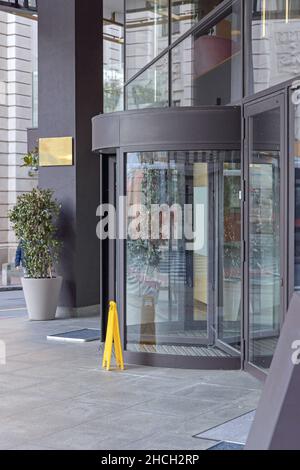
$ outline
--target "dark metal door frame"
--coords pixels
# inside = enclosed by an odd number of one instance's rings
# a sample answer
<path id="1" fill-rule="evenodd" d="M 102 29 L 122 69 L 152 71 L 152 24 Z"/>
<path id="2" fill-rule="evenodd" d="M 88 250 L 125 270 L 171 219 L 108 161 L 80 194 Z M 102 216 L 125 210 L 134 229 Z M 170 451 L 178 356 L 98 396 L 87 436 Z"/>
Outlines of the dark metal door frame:
<path id="1" fill-rule="evenodd" d="M 217 307 L 217 297 L 223 309 L 222 315 L 224 315 L 224 295 L 222 283 L 224 264 L 224 238 L 223 227 L 220 223 L 220 219 L 224 224 L 224 197 L 223 193 L 224 189 L 224 165 L 218 162 L 215 172 L 215 197 L 218 201 L 217 205 L 219 214 L 222 210 L 222 217 L 219 216 L 217 221 L 215 221 L 215 246 L 218 251 L 218 256 L 215 260 L 214 270 L 215 274 L 215 288 L 216 292 L 215 309 L 215 342 L 218 347 L 229 354 L 235 354 L 240 351 L 235 347 L 231 345 L 241 343 L 242 329 L 242 315 L 243 311 L 242 306 L 242 292 L 241 290 L 240 310 L 240 319 L 241 327 L 238 335 L 232 335 L 232 337 L 224 339 L 224 323 L 220 319 L 219 313 Z M 240 164 L 240 179 L 242 185 L 242 164 L 241 160 L 237 162 Z M 241 227 L 242 225 L 242 202 L 240 199 L 240 207 Z M 241 261 L 241 288 L 242 290 L 242 259 Z M 242 237 L 242 230 L 239 236 Z M 242 241 L 240 237 L 241 243 L 242 247 Z"/>
<path id="2" fill-rule="evenodd" d="M 101 309 L 102 313 L 101 320 L 101 331 L 102 341 L 105 340 L 108 315 L 108 306 L 110 300 L 116 300 L 116 240 L 107 239 L 100 241 L 100 255 L 101 259 L 100 266 L 100 289 L 102 293 L 101 298 L 102 298 Z M 116 190 L 116 168 L 117 160 L 116 155 L 112 154 L 101 158 L 101 171 L 100 198 L 100 204 L 112 204 L 115 208 L 117 203 Z M 108 266 L 108 270 L 104 270 L 104 266 Z"/>
<path id="3" fill-rule="evenodd" d="M 245 127 L 244 144 L 243 173 L 244 185 L 243 208 L 243 242 L 244 246 L 243 253 L 243 300 L 244 304 L 243 339 L 243 361 L 244 369 L 263 379 L 266 377 L 266 372 L 261 369 L 249 361 L 249 250 L 250 246 L 249 233 L 249 168 L 250 156 L 253 140 L 253 117 L 267 111 L 278 108 L 280 109 L 281 122 L 280 125 L 280 219 L 281 223 L 280 244 L 281 248 L 280 259 L 280 266 L 282 282 L 281 285 L 281 313 L 280 322 L 282 327 L 286 310 L 288 282 L 287 281 L 287 211 L 287 137 L 287 116 L 286 93 L 284 89 L 280 92 L 246 104 L 244 108 Z"/>
<path id="4" fill-rule="evenodd" d="M 116 300 L 116 240 L 109 240 L 108 253 L 108 263 L 109 267 L 108 280 L 109 287 L 108 289 L 109 295 L 109 299 Z M 109 157 L 108 166 L 108 189 L 109 198 L 108 202 L 116 208 L 116 156 L 111 156 L 113 157 Z"/>

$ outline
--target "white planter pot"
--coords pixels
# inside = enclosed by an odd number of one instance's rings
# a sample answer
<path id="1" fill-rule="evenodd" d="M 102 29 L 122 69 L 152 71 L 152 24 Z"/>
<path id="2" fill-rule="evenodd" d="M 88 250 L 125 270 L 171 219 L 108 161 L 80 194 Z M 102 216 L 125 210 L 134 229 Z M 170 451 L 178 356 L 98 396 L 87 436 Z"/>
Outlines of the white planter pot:
<path id="1" fill-rule="evenodd" d="M 50 279 L 40 279 L 22 278 L 22 284 L 27 308 L 30 320 L 35 321 L 47 321 L 54 320 L 58 304 L 59 296 L 62 284 L 62 276 Z"/>

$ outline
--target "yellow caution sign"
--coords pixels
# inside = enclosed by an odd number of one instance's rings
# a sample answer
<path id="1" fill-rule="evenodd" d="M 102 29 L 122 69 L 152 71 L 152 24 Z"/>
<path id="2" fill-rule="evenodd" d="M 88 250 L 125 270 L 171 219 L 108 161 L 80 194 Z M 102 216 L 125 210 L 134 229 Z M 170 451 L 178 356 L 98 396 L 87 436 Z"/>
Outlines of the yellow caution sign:
<path id="1" fill-rule="evenodd" d="M 103 362 L 102 366 L 108 371 L 110 370 L 111 363 L 112 349 L 114 344 L 116 363 L 117 367 L 124 371 L 124 363 L 122 349 L 120 334 L 117 306 L 116 302 L 110 301 L 107 330 L 106 339 L 103 358 Z"/>

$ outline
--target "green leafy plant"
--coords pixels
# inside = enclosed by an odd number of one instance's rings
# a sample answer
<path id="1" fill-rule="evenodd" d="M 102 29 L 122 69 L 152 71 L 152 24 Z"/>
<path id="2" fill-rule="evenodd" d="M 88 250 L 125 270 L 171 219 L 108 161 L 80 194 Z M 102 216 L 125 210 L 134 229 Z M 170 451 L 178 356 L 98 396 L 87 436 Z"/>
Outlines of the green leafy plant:
<path id="1" fill-rule="evenodd" d="M 57 231 L 55 222 L 60 212 L 60 205 L 53 198 L 53 191 L 41 189 L 37 188 L 28 193 L 23 194 L 17 198 L 17 203 L 13 209 L 9 212 L 9 218 L 16 235 L 20 241 L 24 252 L 25 265 L 27 273 L 27 277 L 36 279 L 47 278 L 52 278 L 55 264 L 57 261 L 61 244 L 57 238 Z"/>
<path id="2" fill-rule="evenodd" d="M 30 169 L 29 174 L 29 176 L 34 176 L 34 174 L 38 171 L 39 165 L 39 150 L 37 146 L 36 146 L 34 150 L 30 152 L 29 152 L 23 156 L 23 163 L 22 167 L 25 167 Z"/>

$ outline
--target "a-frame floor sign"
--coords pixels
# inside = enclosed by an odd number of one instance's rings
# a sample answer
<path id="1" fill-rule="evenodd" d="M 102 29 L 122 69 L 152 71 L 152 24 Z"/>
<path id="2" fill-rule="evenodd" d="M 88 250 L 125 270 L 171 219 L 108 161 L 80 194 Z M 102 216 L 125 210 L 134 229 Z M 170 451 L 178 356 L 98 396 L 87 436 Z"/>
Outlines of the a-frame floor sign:
<path id="1" fill-rule="evenodd" d="M 116 364 L 119 369 L 124 370 L 124 364 L 120 334 L 118 314 L 117 309 L 117 304 L 111 300 L 109 310 L 106 339 L 103 358 L 103 362 L 102 366 L 108 371 L 110 370 L 111 366 L 112 349 L 114 344 Z"/>

